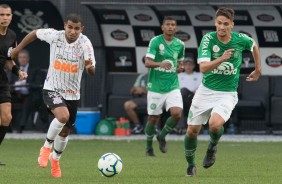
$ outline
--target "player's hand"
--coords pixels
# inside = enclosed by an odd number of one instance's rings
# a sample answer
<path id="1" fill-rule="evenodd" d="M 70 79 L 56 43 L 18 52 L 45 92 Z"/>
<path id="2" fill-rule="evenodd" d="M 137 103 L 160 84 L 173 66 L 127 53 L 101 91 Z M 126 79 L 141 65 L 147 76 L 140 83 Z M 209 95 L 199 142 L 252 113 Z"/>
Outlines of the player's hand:
<path id="1" fill-rule="evenodd" d="M 235 50 L 233 49 L 229 49 L 225 51 L 221 57 L 223 61 L 225 61 L 229 59 L 230 59 L 231 56 L 233 51 Z"/>
<path id="2" fill-rule="evenodd" d="M 261 75 L 261 72 L 259 71 L 254 70 L 254 71 L 249 74 L 250 75 L 246 77 L 246 81 L 257 81 L 258 80 L 260 75 Z"/>
<path id="3" fill-rule="evenodd" d="M 26 79 L 28 76 L 29 75 L 25 72 L 21 71 L 19 71 L 19 79 L 22 80 Z"/>
<path id="4" fill-rule="evenodd" d="M 92 67 L 93 67 L 92 64 L 92 62 L 90 58 L 89 60 L 85 60 L 85 68 L 88 69 Z"/>
<path id="5" fill-rule="evenodd" d="M 160 63 L 160 67 L 166 69 L 167 70 L 171 69 L 172 65 L 169 61 L 164 61 Z"/>

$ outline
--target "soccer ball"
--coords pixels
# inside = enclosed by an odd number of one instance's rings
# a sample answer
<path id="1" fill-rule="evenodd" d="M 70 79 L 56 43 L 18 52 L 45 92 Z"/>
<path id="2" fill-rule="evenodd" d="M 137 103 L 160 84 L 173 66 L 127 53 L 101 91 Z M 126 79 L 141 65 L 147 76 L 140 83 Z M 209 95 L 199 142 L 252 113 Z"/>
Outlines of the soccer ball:
<path id="1" fill-rule="evenodd" d="M 122 169 L 122 161 L 120 157 L 117 154 L 113 153 L 107 153 L 103 155 L 102 155 L 98 162 L 98 168 L 100 172 L 103 176 L 110 177 L 114 176 L 120 173 Z"/>

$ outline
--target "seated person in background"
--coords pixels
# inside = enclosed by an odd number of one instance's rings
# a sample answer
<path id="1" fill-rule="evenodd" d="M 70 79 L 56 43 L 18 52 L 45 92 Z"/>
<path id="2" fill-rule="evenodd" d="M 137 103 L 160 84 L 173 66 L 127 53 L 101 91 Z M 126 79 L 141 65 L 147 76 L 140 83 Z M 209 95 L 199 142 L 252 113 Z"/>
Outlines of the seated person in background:
<path id="1" fill-rule="evenodd" d="M 194 71 L 195 67 L 195 63 L 193 59 L 188 57 L 184 59 L 184 72 L 179 73 L 178 75 L 179 83 L 183 100 L 183 113 L 181 118 L 178 124 L 177 128 L 178 133 L 182 134 L 182 129 L 186 129 L 187 124 L 186 122 L 188 114 L 192 101 L 194 94 L 198 88 L 201 83 L 202 79 L 202 73 Z M 185 130 L 184 133 L 186 132 Z"/>
<path id="2" fill-rule="evenodd" d="M 137 110 L 141 111 L 143 110 L 145 115 L 147 112 L 147 88 L 146 90 L 147 83 L 148 73 L 140 73 L 135 82 L 133 87 L 132 87 L 130 92 L 133 98 L 132 99 L 125 102 L 124 105 L 125 110 L 130 120 L 134 125 L 133 129 L 132 130 L 132 134 L 138 134 L 142 133 L 144 128 L 141 122 L 140 121 Z"/>
<path id="3" fill-rule="evenodd" d="M 40 100 L 40 92 L 41 88 L 40 86 L 41 80 L 39 76 L 37 75 L 38 69 L 34 68 L 31 67 L 29 62 L 30 60 L 30 56 L 28 51 L 27 50 L 23 50 L 18 54 L 17 61 L 21 70 L 27 73 L 28 73 L 28 75 L 27 79 L 23 80 L 18 80 L 20 79 L 13 77 L 15 76 L 11 76 L 10 81 L 12 92 L 12 99 L 15 103 L 20 104 L 21 104 L 20 107 L 16 108 L 15 107 L 13 103 L 13 112 L 14 116 L 13 121 L 13 125 L 16 124 L 18 125 L 18 132 L 21 133 L 24 129 L 26 124 L 28 124 L 28 121 L 31 116 L 35 111 L 35 105 L 36 101 Z"/>

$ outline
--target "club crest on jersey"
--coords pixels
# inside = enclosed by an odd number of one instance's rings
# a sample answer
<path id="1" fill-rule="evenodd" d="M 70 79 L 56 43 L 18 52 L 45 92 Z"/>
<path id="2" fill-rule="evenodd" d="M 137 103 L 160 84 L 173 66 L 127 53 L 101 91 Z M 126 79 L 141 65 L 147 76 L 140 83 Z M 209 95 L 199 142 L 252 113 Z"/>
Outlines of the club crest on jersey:
<path id="1" fill-rule="evenodd" d="M 76 55 L 77 57 L 81 56 L 83 51 L 81 47 L 74 47 L 73 53 L 75 57 Z"/>
<path id="2" fill-rule="evenodd" d="M 160 44 L 159 47 L 159 54 L 162 55 L 164 54 L 164 50 L 165 48 L 163 44 Z"/>
<path id="3" fill-rule="evenodd" d="M 220 48 L 216 45 L 214 45 L 213 48 L 213 52 L 219 52 L 220 50 Z"/>

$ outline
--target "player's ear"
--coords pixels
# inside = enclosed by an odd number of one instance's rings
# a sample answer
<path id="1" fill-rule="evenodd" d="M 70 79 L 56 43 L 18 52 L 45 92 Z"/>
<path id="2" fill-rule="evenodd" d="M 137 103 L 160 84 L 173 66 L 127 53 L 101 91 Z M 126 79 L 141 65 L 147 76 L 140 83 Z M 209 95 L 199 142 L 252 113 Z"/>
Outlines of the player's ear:
<path id="1" fill-rule="evenodd" d="M 84 29 L 84 26 L 81 27 L 81 33 Z"/>
<path id="2" fill-rule="evenodd" d="M 163 25 L 162 24 L 161 29 L 163 32 L 164 30 Z"/>
<path id="3" fill-rule="evenodd" d="M 233 22 L 235 21 L 232 21 L 231 26 L 232 30 L 233 28 L 235 23 Z"/>

